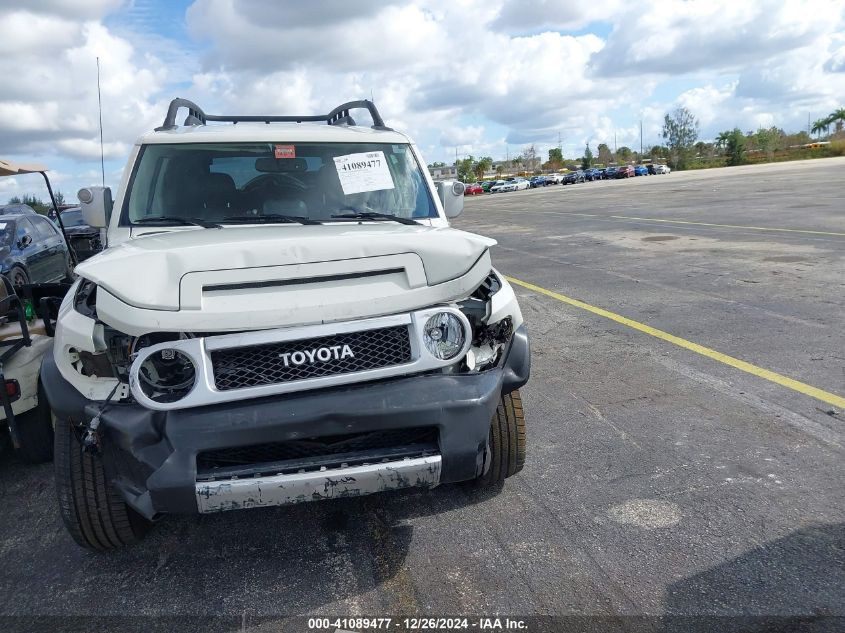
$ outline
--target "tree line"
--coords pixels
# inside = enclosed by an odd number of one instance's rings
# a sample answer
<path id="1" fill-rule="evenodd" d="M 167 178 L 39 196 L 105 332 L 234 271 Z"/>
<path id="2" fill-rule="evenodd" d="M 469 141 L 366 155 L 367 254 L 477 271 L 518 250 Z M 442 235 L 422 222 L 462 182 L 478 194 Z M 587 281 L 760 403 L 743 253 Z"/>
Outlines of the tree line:
<path id="1" fill-rule="evenodd" d="M 15 195 L 8 199 L 8 204 L 23 204 L 27 205 L 40 214 L 45 214 L 52 209 L 52 201 L 45 202 L 40 198 L 31 194 L 25 194 L 22 196 Z M 63 193 L 59 190 L 55 190 L 54 193 L 57 205 L 61 205 L 65 204 L 65 198 Z"/>

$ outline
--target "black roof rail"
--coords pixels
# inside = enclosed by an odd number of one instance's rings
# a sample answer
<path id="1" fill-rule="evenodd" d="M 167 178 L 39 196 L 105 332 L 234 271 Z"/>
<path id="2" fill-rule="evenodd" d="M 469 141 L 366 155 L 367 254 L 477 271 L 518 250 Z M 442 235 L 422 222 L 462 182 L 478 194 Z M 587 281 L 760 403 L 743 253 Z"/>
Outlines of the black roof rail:
<path id="1" fill-rule="evenodd" d="M 163 125 L 154 129 L 158 131 L 168 130 L 177 128 L 176 119 L 178 111 L 182 108 L 188 108 L 188 114 L 183 125 L 188 126 L 204 125 L 210 121 L 230 122 L 234 124 L 241 122 L 263 122 L 268 124 L 274 122 L 319 122 L 324 121 L 329 125 L 356 125 L 350 114 L 350 110 L 361 109 L 368 110 L 373 120 L 372 128 L 379 130 L 392 130 L 385 126 L 383 120 L 374 103 L 368 99 L 348 102 L 340 105 L 325 115 L 217 115 L 207 114 L 195 103 L 186 99 L 176 98 L 171 101 Z"/>

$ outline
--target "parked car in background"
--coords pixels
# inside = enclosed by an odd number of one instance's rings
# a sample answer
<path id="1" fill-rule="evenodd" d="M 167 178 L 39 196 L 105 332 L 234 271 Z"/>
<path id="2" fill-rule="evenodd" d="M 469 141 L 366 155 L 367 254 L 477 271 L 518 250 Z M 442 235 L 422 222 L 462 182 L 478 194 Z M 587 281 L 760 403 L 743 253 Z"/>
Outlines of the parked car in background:
<path id="1" fill-rule="evenodd" d="M 604 178 L 607 179 L 614 179 L 617 177 L 617 173 L 618 169 L 617 167 L 609 167 L 605 169 Z"/>
<path id="2" fill-rule="evenodd" d="M 635 176 L 634 167 L 630 165 L 625 166 L 617 167 L 616 178 L 627 178 Z"/>
<path id="3" fill-rule="evenodd" d="M 29 214 L 37 215 L 37 212 L 29 206 L 25 204 L 9 204 L 0 206 L 0 215 L 6 215 Z"/>
<path id="4" fill-rule="evenodd" d="M 505 180 L 498 180 L 494 182 L 490 189 L 490 193 L 498 193 L 502 191 L 502 187 L 509 184 L 514 179 L 509 179 Z"/>
<path id="5" fill-rule="evenodd" d="M 484 193 L 483 189 L 480 183 L 470 183 L 465 185 L 464 195 L 479 195 Z"/>
<path id="6" fill-rule="evenodd" d="M 490 192 L 491 187 L 497 183 L 497 181 L 495 180 L 488 180 L 482 182 L 481 185 L 483 192 L 488 193 Z"/>
<path id="7" fill-rule="evenodd" d="M 14 286 L 20 286 L 31 283 L 46 283 L 59 282 L 70 275 L 71 263 L 68 247 L 59 229 L 48 219 L 37 214 L 24 213 L 0 216 L 0 272 L 8 277 Z"/>
<path id="8" fill-rule="evenodd" d="M 585 176 L 584 171 L 580 170 L 576 170 L 568 173 L 564 175 L 563 184 L 574 184 L 585 181 Z"/>
<path id="9" fill-rule="evenodd" d="M 644 176 L 649 175 L 649 172 L 647 167 L 643 165 L 638 165 L 634 167 L 635 175 L 636 176 Z"/>
<path id="10" fill-rule="evenodd" d="M 672 171 L 671 170 L 667 165 L 659 164 L 654 166 L 655 168 L 655 173 L 658 174 L 668 174 Z"/>
<path id="11" fill-rule="evenodd" d="M 647 166 L 647 170 L 650 175 L 655 175 L 656 173 L 654 164 L 650 164 Z"/>
<path id="12" fill-rule="evenodd" d="M 601 179 L 601 174 L 599 168 L 589 168 L 584 171 L 585 179 L 591 181 L 593 181 Z"/>
<path id="13" fill-rule="evenodd" d="M 563 174 L 557 172 L 550 174 L 546 175 L 547 184 L 561 184 L 563 181 Z"/>
<path id="14" fill-rule="evenodd" d="M 546 177 L 542 175 L 538 175 L 531 178 L 529 182 L 531 188 L 544 187 L 551 183 L 547 181 Z"/>
<path id="15" fill-rule="evenodd" d="M 498 185 L 490 191 L 505 192 L 523 190 L 530 188 L 530 182 L 522 176 L 507 180 L 503 185 Z"/>
<path id="16" fill-rule="evenodd" d="M 61 218 L 69 244 L 76 254 L 78 261 L 84 261 L 102 250 L 100 230 L 86 224 L 82 216 L 81 207 L 69 207 L 60 210 Z M 55 211 L 51 210 L 47 215 L 54 223 L 58 224 Z"/>

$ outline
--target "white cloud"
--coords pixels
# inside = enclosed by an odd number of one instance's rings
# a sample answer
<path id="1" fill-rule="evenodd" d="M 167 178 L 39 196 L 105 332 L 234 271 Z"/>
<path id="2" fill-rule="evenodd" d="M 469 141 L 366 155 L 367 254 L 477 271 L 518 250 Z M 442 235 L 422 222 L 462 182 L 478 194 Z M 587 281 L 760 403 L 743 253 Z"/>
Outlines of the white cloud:
<path id="1" fill-rule="evenodd" d="M 91 153 L 78 150 L 99 137 L 96 58 L 100 56 L 104 133 L 111 146 L 126 145 L 162 115 L 163 106 L 156 107 L 154 100 L 164 81 L 165 70 L 155 58 L 137 59 L 132 46 L 126 41 L 112 34 L 99 22 L 71 22 L 63 18 L 36 16 L 27 12 L 16 12 L 3 16 L 2 25 L 25 23 L 34 31 L 27 38 L 38 40 L 53 38 L 57 27 L 70 34 L 66 48 L 53 55 L 22 45 L 17 52 L 7 50 L 8 68 L 25 68 L 0 97 L 0 144 L 7 153 L 35 153 L 57 147 L 69 155 L 85 157 Z"/>
<path id="2" fill-rule="evenodd" d="M 483 141 L 484 130 L 483 126 L 459 126 L 451 125 L 443 129 L 440 139 L 440 144 L 445 147 L 466 146 L 481 145 Z"/>
<path id="3" fill-rule="evenodd" d="M 737 69 L 753 65 L 770 57 L 804 47 L 822 33 L 835 32 L 840 26 L 844 9 L 839 0 L 760 0 L 753 2 L 737 2 L 733 0 L 711 0 L 707 2 L 687 2 L 683 0 L 662 0 L 650 10 L 644 10 L 638 3 L 626 3 L 618 16 L 606 47 L 593 58 L 596 71 L 606 76 L 619 76 L 631 73 L 663 73 L 674 74 L 705 70 Z"/>
<path id="4" fill-rule="evenodd" d="M 505 0 L 491 25 L 491 29 L 512 33 L 522 33 L 532 31 L 563 30 L 577 30 L 593 22 L 604 21 L 618 10 L 622 2 L 615 0 L 607 0 L 602 3 L 600 12 L 596 10 L 596 5 L 583 2 L 572 2 L 568 0 Z"/>

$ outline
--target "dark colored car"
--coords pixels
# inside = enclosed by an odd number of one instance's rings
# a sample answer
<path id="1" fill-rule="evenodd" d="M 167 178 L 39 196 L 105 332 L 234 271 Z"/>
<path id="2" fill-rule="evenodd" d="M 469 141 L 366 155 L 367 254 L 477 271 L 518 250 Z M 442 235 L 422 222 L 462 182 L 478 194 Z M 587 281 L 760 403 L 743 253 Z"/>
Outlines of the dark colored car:
<path id="1" fill-rule="evenodd" d="M 16 286 L 32 283 L 46 283 L 59 282 L 69 275 L 71 266 L 68 247 L 59 229 L 48 219 L 37 214 L 19 214 L 0 216 L 0 271 Z"/>
<path id="2" fill-rule="evenodd" d="M 28 214 L 37 215 L 37 212 L 29 206 L 25 204 L 8 204 L 6 205 L 0 205 L 0 215 L 11 215 Z"/>
<path id="3" fill-rule="evenodd" d="M 551 183 L 547 180 L 545 176 L 540 175 L 530 178 L 530 184 L 531 188 L 544 187 Z"/>
<path id="4" fill-rule="evenodd" d="M 614 179 L 617 177 L 618 169 L 617 167 L 608 167 L 605 171 L 604 178 L 607 179 Z"/>
<path id="5" fill-rule="evenodd" d="M 585 181 L 585 176 L 584 171 L 580 170 L 575 170 L 564 175 L 563 184 L 574 184 Z"/>
<path id="6" fill-rule="evenodd" d="M 487 181 L 482 181 L 481 185 L 483 192 L 488 193 L 490 192 L 490 188 L 497 183 L 496 182 L 495 180 L 489 180 Z"/>
<path id="7" fill-rule="evenodd" d="M 63 225 L 70 245 L 76 253 L 78 261 L 83 261 L 98 253 L 102 250 L 102 243 L 99 229 L 90 226 L 85 223 L 80 207 L 70 207 L 60 210 Z M 54 223 L 58 225 L 55 215 L 55 211 L 51 211 L 48 215 Z"/>
<path id="8" fill-rule="evenodd" d="M 584 171 L 585 179 L 591 181 L 593 181 L 601 179 L 601 174 L 599 169 L 595 168 L 589 168 Z"/>
<path id="9" fill-rule="evenodd" d="M 478 183 L 469 183 L 471 184 L 466 184 L 465 188 L 464 195 L 479 195 L 484 193 L 482 186 Z"/>
<path id="10" fill-rule="evenodd" d="M 616 178 L 625 178 L 634 177 L 635 175 L 633 166 L 628 165 L 626 166 L 622 166 L 618 168 L 617 167 Z"/>

